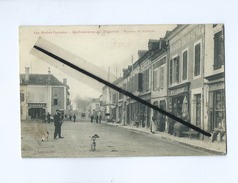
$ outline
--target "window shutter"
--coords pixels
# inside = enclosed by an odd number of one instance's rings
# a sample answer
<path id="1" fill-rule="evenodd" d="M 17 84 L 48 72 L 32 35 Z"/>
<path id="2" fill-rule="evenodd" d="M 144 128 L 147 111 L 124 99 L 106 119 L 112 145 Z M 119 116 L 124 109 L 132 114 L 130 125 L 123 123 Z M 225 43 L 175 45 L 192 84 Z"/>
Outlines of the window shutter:
<path id="1" fill-rule="evenodd" d="M 129 87 L 128 87 L 130 92 L 132 92 L 132 78 L 130 78 L 129 81 Z"/>
<path id="2" fill-rule="evenodd" d="M 144 74 L 140 73 L 138 75 L 138 91 L 141 91 L 139 92 L 143 91 L 143 75 Z"/>
<path id="3" fill-rule="evenodd" d="M 183 54 L 183 78 L 182 76 L 183 80 L 185 80 L 187 79 L 187 52 L 186 50 Z"/>
<path id="4" fill-rule="evenodd" d="M 138 89 L 138 85 L 139 79 L 138 80 L 139 74 L 136 74 L 135 77 L 135 91 L 136 91 L 140 90 Z"/>
<path id="5" fill-rule="evenodd" d="M 160 70 L 160 88 L 164 88 L 164 67 L 161 67 Z"/>
<path id="6" fill-rule="evenodd" d="M 223 35 L 222 31 L 219 32 L 214 35 L 214 69 L 218 69 L 222 67 L 221 66 L 224 64 L 224 44 Z"/>
<path id="7" fill-rule="evenodd" d="M 146 91 L 150 90 L 149 89 L 149 69 L 147 69 L 146 72 Z"/>
<path id="8" fill-rule="evenodd" d="M 172 59 L 170 60 L 169 69 L 169 80 L 171 86 L 172 83 Z"/>
<path id="9" fill-rule="evenodd" d="M 180 70 L 179 63 L 179 57 L 180 56 L 176 57 L 176 81 L 179 82 L 179 68 Z"/>
<path id="10" fill-rule="evenodd" d="M 136 75 L 134 75 L 133 80 L 133 92 L 137 91 L 136 90 Z"/>
<path id="11" fill-rule="evenodd" d="M 200 43 L 196 45 L 195 48 L 195 71 L 194 75 L 196 76 L 200 74 Z"/>
<path id="12" fill-rule="evenodd" d="M 153 86 L 154 92 L 157 88 L 157 70 L 154 70 L 153 74 L 154 72 L 153 82 Z"/>

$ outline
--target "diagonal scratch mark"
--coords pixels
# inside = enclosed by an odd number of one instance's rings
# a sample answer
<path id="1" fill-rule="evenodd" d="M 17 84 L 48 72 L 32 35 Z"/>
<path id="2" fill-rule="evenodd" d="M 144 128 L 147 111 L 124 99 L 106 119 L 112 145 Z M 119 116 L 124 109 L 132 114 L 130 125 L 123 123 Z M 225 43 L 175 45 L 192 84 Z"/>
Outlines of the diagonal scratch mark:
<path id="1" fill-rule="evenodd" d="M 96 80 L 121 93 L 153 109 L 167 116 L 172 119 L 173 119 L 182 124 L 188 127 L 201 133 L 206 136 L 210 137 L 211 135 L 211 134 L 194 125 L 179 118 L 170 113 L 163 110 L 149 103 L 127 91 L 126 91 L 99 77 L 83 69 L 56 55 L 42 48 L 35 45 L 33 47 L 39 51 L 47 55 L 64 64 L 70 67 L 71 68 L 76 70 Z"/>

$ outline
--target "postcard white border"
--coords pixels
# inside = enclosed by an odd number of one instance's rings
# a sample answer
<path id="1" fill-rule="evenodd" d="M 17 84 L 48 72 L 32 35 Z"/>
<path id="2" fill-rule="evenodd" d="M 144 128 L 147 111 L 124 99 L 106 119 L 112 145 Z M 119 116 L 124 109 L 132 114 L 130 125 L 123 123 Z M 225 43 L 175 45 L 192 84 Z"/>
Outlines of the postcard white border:
<path id="1" fill-rule="evenodd" d="M 29 1 L 0 1 L 0 20 L 1 24 L 0 33 L 1 62 L 0 73 L 0 78 L 1 88 L 0 92 L 1 102 L 1 113 L 0 140 L 1 144 L 0 157 L 0 182 L 13 182 L 24 183 L 28 182 L 41 183 L 55 182 L 60 183 L 92 182 L 103 183 L 117 183 L 148 182 L 152 183 L 163 182 L 170 183 L 177 182 L 181 182 L 185 183 L 190 182 L 196 183 L 205 182 L 213 182 L 220 183 L 227 182 L 234 183 L 238 181 L 237 171 L 238 167 L 238 149 L 237 142 L 238 136 L 237 107 L 238 99 L 237 95 L 238 91 L 238 85 L 236 81 L 238 64 L 236 57 L 238 37 L 237 30 L 238 14 L 236 8 L 238 5 L 237 1 L 224 1 L 220 0 L 212 1 L 201 0 L 192 2 L 189 0 L 178 1 L 174 0 L 166 1 L 155 1 L 151 0 L 135 1 L 112 1 L 106 0 L 96 1 L 92 0 L 88 1 Z M 225 48 L 226 64 L 225 68 L 226 80 L 227 127 L 228 135 L 227 139 L 228 153 L 226 156 L 192 157 L 160 157 L 138 158 L 100 158 L 92 159 L 88 158 L 68 159 L 21 159 L 20 152 L 20 130 L 19 96 L 17 91 L 19 90 L 19 71 L 18 67 L 19 63 L 18 52 L 18 26 L 23 25 L 93 25 L 124 24 L 173 24 L 188 23 L 225 23 Z"/>

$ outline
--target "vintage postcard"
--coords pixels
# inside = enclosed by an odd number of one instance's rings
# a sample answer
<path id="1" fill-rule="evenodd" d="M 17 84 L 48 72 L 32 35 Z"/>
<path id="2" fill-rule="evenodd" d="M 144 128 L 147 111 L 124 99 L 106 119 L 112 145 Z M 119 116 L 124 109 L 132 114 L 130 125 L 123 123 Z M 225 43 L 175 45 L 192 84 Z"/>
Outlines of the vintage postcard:
<path id="1" fill-rule="evenodd" d="M 123 157 L 146 156 L 194 156 L 225 155 L 227 143 L 225 89 L 225 65 L 224 24 L 182 24 L 178 25 L 106 25 L 84 26 L 19 26 L 19 49 L 20 71 L 19 75 L 20 85 L 21 143 L 22 158 L 32 158 Z"/>

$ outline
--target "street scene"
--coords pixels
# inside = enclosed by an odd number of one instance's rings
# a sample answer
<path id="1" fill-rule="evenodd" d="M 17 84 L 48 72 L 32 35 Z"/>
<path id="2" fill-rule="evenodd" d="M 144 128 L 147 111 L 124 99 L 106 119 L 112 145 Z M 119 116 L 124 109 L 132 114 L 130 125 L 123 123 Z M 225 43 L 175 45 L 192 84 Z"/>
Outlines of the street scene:
<path id="1" fill-rule="evenodd" d="M 166 156 L 171 155 L 176 156 L 199 155 L 211 155 L 211 152 L 195 149 L 173 141 L 164 139 L 153 135 L 134 131 L 116 126 L 103 123 L 101 124 L 92 123 L 88 121 L 78 122 L 75 123 L 67 121 L 62 126 L 62 133 L 64 137 L 63 139 L 53 140 L 54 124 L 31 123 L 30 125 L 26 123 L 22 123 L 22 129 L 24 133 L 22 137 L 22 157 L 36 157 L 43 158 L 48 157 L 52 158 L 67 157 L 103 157 L 132 156 Z M 96 142 L 96 151 L 91 151 L 91 137 L 96 133 L 99 137 Z M 50 135 L 47 140 L 42 141 L 41 138 L 43 130 L 42 129 L 48 130 Z"/>
<path id="2" fill-rule="evenodd" d="M 20 65 L 20 77 L 21 144 L 22 157 L 28 158 L 63 157 L 87 157 L 174 156 L 195 156 L 222 155 L 226 154 L 226 140 L 225 66 L 224 24 L 192 24 L 190 25 L 153 25 L 109 26 L 92 26 L 20 27 L 19 31 Z M 182 123 L 166 113 L 166 112 L 186 122 Z"/>

